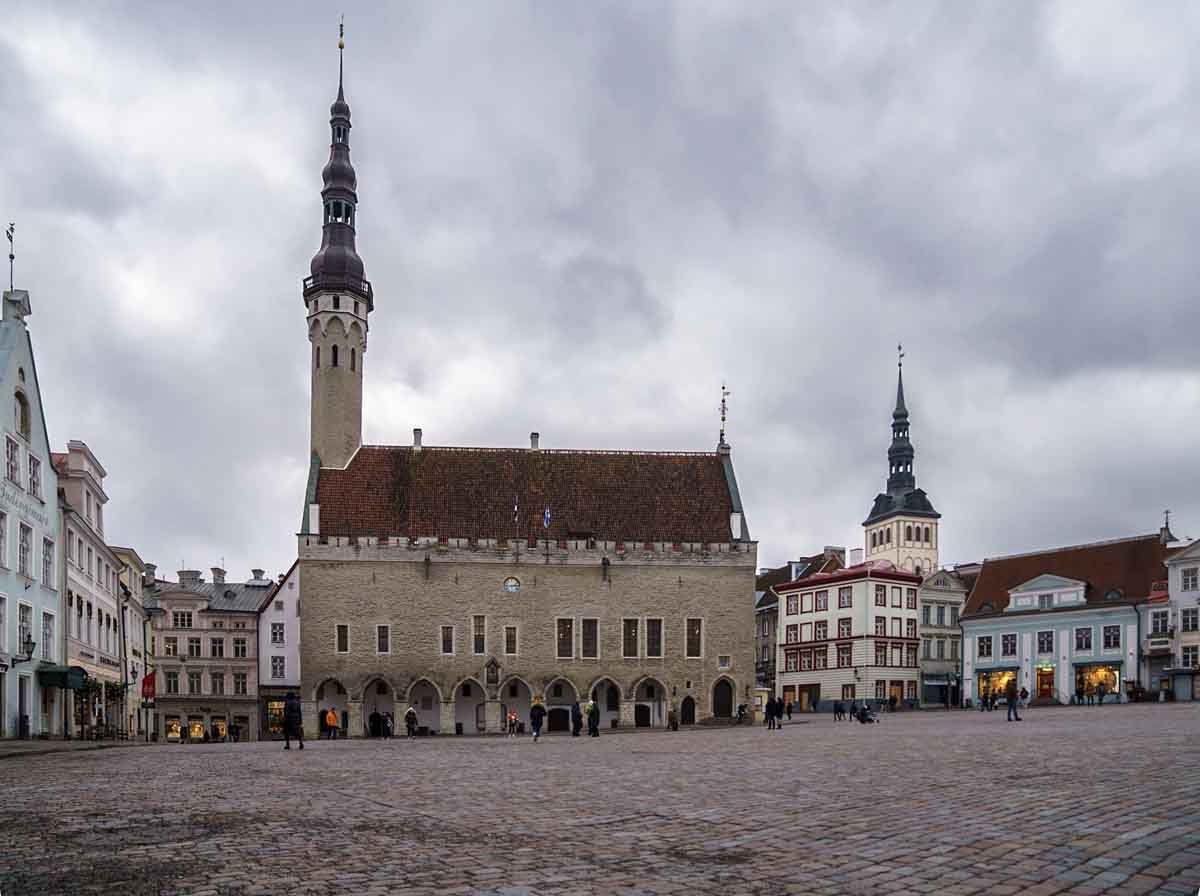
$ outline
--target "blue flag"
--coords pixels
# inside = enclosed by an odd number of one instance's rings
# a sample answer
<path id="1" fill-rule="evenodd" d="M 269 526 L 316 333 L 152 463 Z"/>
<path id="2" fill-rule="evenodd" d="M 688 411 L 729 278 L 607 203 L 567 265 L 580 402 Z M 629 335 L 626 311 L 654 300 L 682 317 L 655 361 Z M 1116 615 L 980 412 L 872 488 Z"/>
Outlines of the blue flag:
<path id="1" fill-rule="evenodd" d="M 543 525 L 546 530 L 550 527 L 551 517 L 551 511 L 548 505 L 545 509 L 543 519 Z"/>

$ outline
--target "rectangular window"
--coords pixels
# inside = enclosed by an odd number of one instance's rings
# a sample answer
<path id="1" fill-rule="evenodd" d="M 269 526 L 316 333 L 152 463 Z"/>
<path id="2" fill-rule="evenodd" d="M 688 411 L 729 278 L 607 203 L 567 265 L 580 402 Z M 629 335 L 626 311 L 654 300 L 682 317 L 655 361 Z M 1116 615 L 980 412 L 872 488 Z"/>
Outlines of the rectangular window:
<path id="1" fill-rule="evenodd" d="M 814 669 L 823 669 L 827 668 L 828 652 L 828 648 L 823 646 L 813 650 L 814 665 Z"/>
<path id="2" fill-rule="evenodd" d="M 945 626 L 945 613 L 946 607 L 943 605 L 937 605 L 936 616 L 937 625 L 941 626 Z"/>
<path id="3" fill-rule="evenodd" d="M 890 633 L 892 637 L 903 637 L 903 619 L 899 617 L 892 617 L 890 620 Z"/>
<path id="4" fill-rule="evenodd" d="M 85 571 L 89 578 L 93 578 L 94 574 L 93 570 L 94 566 L 93 559 L 93 551 L 90 545 L 87 549 L 87 563 Z"/>
<path id="5" fill-rule="evenodd" d="M 517 626 L 505 626 L 505 654 L 511 656 L 516 655 L 518 646 Z"/>
<path id="6" fill-rule="evenodd" d="M 813 602 L 813 593 L 804 593 L 801 598 L 801 613 L 809 613 L 813 612 L 814 603 Z"/>
<path id="7" fill-rule="evenodd" d="M 349 628 L 347 624 L 337 624 L 335 627 L 335 648 L 336 652 L 342 654 L 349 653 Z"/>
<path id="8" fill-rule="evenodd" d="M 819 612 L 828 610 L 828 605 L 829 603 L 827 591 L 821 591 L 816 593 L 815 600 L 815 610 Z"/>
<path id="9" fill-rule="evenodd" d="M 386 624 L 380 624 L 376 626 L 377 634 L 377 654 L 385 655 L 390 653 L 390 627 Z"/>
<path id="10" fill-rule="evenodd" d="M 922 639 L 922 659 L 931 659 L 931 639 Z"/>
<path id="11" fill-rule="evenodd" d="M 827 621 L 819 621 L 814 624 L 814 641 L 824 641 L 828 639 L 828 625 Z"/>
<path id="12" fill-rule="evenodd" d="M 441 655 L 450 655 L 454 654 L 454 627 L 450 625 L 443 625 L 440 630 Z"/>
<path id="13" fill-rule="evenodd" d="M 851 637 L 852 633 L 852 619 L 849 617 L 838 618 L 837 624 L 838 630 L 838 638 L 844 638 Z"/>
<path id="14" fill-rule="evenodd" d="M 1015 657 L 1017 653 L 1017 642 L 1016 633 L 1011 634 L 1003 634 L 1001 637 L 1001 655 L 1004 657 Z"/>
<path id="15" fill-rule="evenodd" d="M 917 646 L 914 644 L 909 644 L 905 646 L 905 651 L 906 663 L 909 668 L 914 668 L 918 666 L 917 657 Z"/>
<path id="16" fill-rule="evenodd" d="M 41 500 L 42 495 L 41 482 L 41 464 L 38 458 L 30 454 L 29 457 L 29 471 L 28 488 L 30 495 Z"/>
<path id="17" fill-rule="evenodd" d="M 222 658 L 224 655 L 224 638 L 213 638 L 210 640 L 211 658 Z"/>
<path id="18" fill-rule="evenodd" d="M 556 623 L 556 656 L 560 659 L 574 659 L 574 636 L 573 619 L 567 618 L 559 618 Z"/>
<path id="19" fill-rule="evenodd" d="M 977 655 L 981 658 L 992 658 L 992 636 L 979 636 L 977 639 Z"/>
<path id="20" fill-rule="evenodd" d="M 234 695 L 239 696 L 246 696 L 248 692 L 247 687 L 247 673 L 241 672 L 233 673 L 234 689 Z"/>
<path id="21" fill-rule="evenodd" d="M 32 528 L 23 523 L 19 525 L 19 544 L 18 567 L 20 574 L 31 578 L 31 567 L 32 539 L 33 535 Z"/>
<path id="22" fill-rule="evenodd" d="M 810 642 L 812 639 L 812 627 L 811 623 L 804 623 L 800 625 L 800 630 L 799 637 L 801 642 Z"/>
<path id="23" fill-rule="evenodd" d="M 906 605 L 907 609 L 916 610 L 917 608 L 917 590 L 914 588 L 908 588 L 906 591 Z"/>
<path id="24" fill-rule="evenodd" d="M 7 513 L 0 512 L 0 565 L 8 569 L 10 565 L 7 550 L 7 536 L 8 530 L 7 521 Z"/>
<path id="25" fill-rule="evenodd" d="M 897 644 L 891 644 L 891 662 L 893 666 L 899 667 L 903 665 L 903 645 Z"/>
<path id="26" fill-rule="evenodd" d="M 1200 590 L 1200 567 L 1190 567 L 1181 569 L 1181 589 L 1184 591 L 1195 591 Z"/>
<path id="27" fill-rule="evenodd" d="M 950 638 L 950 659 L 955 660 L 958 658 L 959 644 L 959 640 L 956 638 Z"/>
<path id="28" fill-rule="evenodd" d="M 201 692 L 201 672 L 197 671 L 188 671 L 188 695 L 199 695 Z"/>
<path id="29" fill-rule="evenodd" d="M 56 653 L 54 616 L 43 611 L 42 618 L 43 625 L 41 641 L 42 641 L 42 660 L 54 660 Z"/>
<path id="30" fill-rule="evenodd" d="M 225 677 L 223 673 L 212 673 L 210 677 L 210 684 L 211 694 L 216 695 L 224 695 L 225 691 Z"/>
<path id="31" fill-rule="evenodd" d="M 798 651 L 790 651 L 785 654 L 784 672 L 793 672 L 797 671 L 798 665 Z"/>
<path id="32" fill-rule="evenodd" d="M 843 700 L 855 700 L 855 685 L 851 684 L 843 684 L 841 693 Z"/>
<path id="33" fill-rule="evenodd" d="M 472 620 L 473 652 L 476 655 L 483 655 L 486 651 L 486 617 L 482 615 L 475 615 Z"/>
<path id="34" fill-rule="evenodd" d="M 638 633 L 639 619 L 623 619 L 622 632 L 622 655 L 626 658 L 637 658 L 639 654 L 639 642 Z"/>
<path id="35" fill-rule="evenodd" d="M 247 640 L 244 638 L 233 638 L 233 650 L 235 658 L 247 658 Z"/>
<path id="36" fill-rule="evenodd" d="M 798 615 L 798 596 L 795 594 L 788 594 L 786 597 L 786 615 Z"/>
<path id="37" fill-rule="evenodd" d="M 653 658 L 661 658 L 663 655 L 663 621 L 660 619 L 646 619 L 646 656 Z"/>
<path id="38" fill-rule="evenodd" d="M 178 656 L 178 637 L 164 637 L 164 656 L 169 657 L 173 657 Z"/>
<path id="39" fill-rule="evenodd" d="M 172 617 L 173 619 L 173 627 L 179 629 L 190 629 L 192 626 L 192 611 L 173 611 Z"/>
<path id="40" fill-rule="evenodd" d="M 1181 611 L 1181 628 L 1183 632 L 1195 632 L 1200 630 L 1200 608 L 1194 607 L 1189 608 L 1183 608 Z"/>
<path id="41" fill-rule="evenodd" d="M 1152 632 L 1153 635 L 1167 635 L 1169 630 L 1169 621 L 1170 615 L 1169 610 L 1163 610 L 1159 611 L 1155 611 L 1151 614 Z"/>
<path id="42" fill-rule="evenodd" d="M 922 605 L 922 624 L 926 626 L 931 625 L 931 609 L 929 605 Z"/>
<path id="43" fill-rule="evenodd" d="M 20 451 L 18 443 L 10 438 L 6 438 L 6 475 L 8 480 L 19 486 L 20 486 Z"/>
<path id="44" fill-rule="evenodd" d="M 1121 648 L 1120 625 L 1107 625 L 1103 627 L 1103 645 L 1105 650 L 1114 650 Z"/>
<path id="45" fill-rule="evenodd" d="M 1054 648 L 1054 631 L 1038 631 L 1037 638 L 1038 653 L 1042 655 L 1049 654 L 1053 654 Z"/>
<path id="46" fill-rule="evenodd" d="M 891 608 L 899 608 L 903 607 L 903 589 L 899 587 L 893 586 L 891 590 Z"/>
<path id="47" fill-rule="evenodd" d="M 910 639 L 915 639 L 917 636 L 917 625 L 916 620 L 910 618 L 905 621 L 906 632 L 905 636 Z"/>
<path id="48" fill-rule="evenodd" d="M 582 641 L 581 646 L 583 658 L 592 659 L 598 658 L 598 619 L 592 618 L 586 618 L 581 621 L 581 631 Z"/>
<path id="49" fill-rule="evenodd" d="M 1200 645 L 1189 645 L 1181 648 L 1181 665 L 1186 668 L 1193 668 L 1200 664 Z"/>
<path id="50" fill-rule="evenodd" d="M 954 626 L 958 624 L 959 616 L 959 607 L 955 606 L 950 607 L 950 625 Z"/>
<path id="51" fill-rule="evenodd" d="M 876 584 L 874 591 L 875 592 L 874 601 L 875 606 L 882 607 L 887 607 L 887 593 L 886 586 L 881 584 Z"/>
<path id="52" fill-rule="evenodd" d="M 852 646 L 848 644 L 842 644 L 837 646 L 837 664 L 840 669 L 852 666 Z"/>
<path id="53" fill-rule="evenodd" d="M 47 538 L 43 538 L 42 567 L 42 581 L 43 585 L 49 588 L 54 588 L 54 542 Z"/>
<path id="54" fill-rule="evenodd" d="M 887 666 L 887 643 L 876 643 L 875 648 L 875 664 L 878 666 Z"/>
<path id="55" fill-rule="evenodd" d="M 286 656 L 271 656 L 271 677 L 274 679 L 282 679 L 286 677 Z"/>
<path id="56" fill-rule="evenodd" d="M 686 622 L 686 658 L 701 658 L 703 649 L 703 621 L 699 618 L 688 618 Z"/>
<path id="57" fill-rule="evenodd" d="M 853 604 L 853 586 L 839 587 L 838 598 L 838 605 L 839 609 L 851 608 Z"/>
<path id="58" fill-rule="evenodd" d="M 1077 651 L 1090 651 L 1092 648 L 1092 628 L 1075 628 L 1075 647 Z"/>
<path id="59" fill-rule="evenodd" d="M 188 638 L 187 644 L 188 652 L 188 656 L 192 658 L 199 658 L 201 655 L 201 639 L 197 637 L 195 638 Z"/>
<path id="60" fill-rule="evenodd" d="M 940 660 L 945 658 L 945 649 L 946 643 L 945 639 L 940 638 L 936 640 L 936 658 Z"/>
<path id="61" fill-rule="evenodd" d="M 812 669 L 812 654 L 811 650 L 805 650 L 800 652 L 800 669 L 803 671 L 807 671 Z"/>
<path id="62" fill-rule="evenodd" d="M 915 700 L 917 696 L 916 690 L 917 684 L 916 682 L 910 680 L 905 683 L 905 695 L 907 700 Z"/>
<path id="63" fill-rule="evenodd" d="M 271 645 L 281 645 L 285 644 L 285 624 L 280 622 L 272 622 L 270 630 Z"/>
<path id="64" fill-rule="evenodd" d="M 165 686 L 167 695 L 179 695 L 179 673 L 176 671 L 167 671 L 165 674 Z"/>
<path id="65" fill-rule="evenodd" d="M 1040 594 L 1038 597 L 1038 606 L 1040 610 L 1048 610 L 1053 608 L 1053 594 Z"/>

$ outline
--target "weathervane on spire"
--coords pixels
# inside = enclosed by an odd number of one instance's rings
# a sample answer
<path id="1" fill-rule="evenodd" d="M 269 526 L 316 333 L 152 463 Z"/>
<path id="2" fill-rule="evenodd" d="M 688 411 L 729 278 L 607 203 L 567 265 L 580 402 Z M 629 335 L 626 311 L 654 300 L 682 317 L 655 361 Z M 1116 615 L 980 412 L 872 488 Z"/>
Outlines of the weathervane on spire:
<path id="1" fill-rule="evenodd" d="M 898 343 L 897 349 L 898 353 L 898 367 L 902 369 L 902 364 L 905 354 L 903 351 L 901 343 Z"/>
<path id="2" fill-rule="evenodd" d="M 14 263 L 15 259 L 14 248 L 14 242 L 15 222 L 10 222 L 7 227 L 5 233 L 10 246 L 8 257 L 10 264 L 10 291 L 14 290 Z"/>
<path id="3" fill-rule="evenodd" d="M 339 92 L 342 88 L 343 78 L 343 59 L 345 43 L 344 38 L 344 14 L 340 17 L 339 28 L 339 38 L 338 42 L 339 56 Z"/>
<path id="4" fill-rule="evenodd" d="M 727 417 L 727 397 L 732 394 L 727 388 L 723 381 L 721 388 L 720 416 L 721 424 L 719 440 L 719 446 L 725 446 L 725 428 Z"/>

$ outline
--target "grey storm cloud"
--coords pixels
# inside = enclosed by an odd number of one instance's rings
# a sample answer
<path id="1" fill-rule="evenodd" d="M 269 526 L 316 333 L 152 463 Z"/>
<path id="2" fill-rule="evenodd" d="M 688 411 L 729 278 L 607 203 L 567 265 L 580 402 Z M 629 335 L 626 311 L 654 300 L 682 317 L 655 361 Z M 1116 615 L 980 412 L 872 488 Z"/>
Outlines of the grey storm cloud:
<path id="1" fill-rule="evenodd" d="M 1198 12 L 1192 5 L 863 3 L 841 5 L 533 2 L 458 4 L 347 4 L 346 90 L 353 111 L 352 154 L 359 176 L 359 247 L 377 294 L 366 367 L 365 440 L 402 443 L 420 425 L 429 443 L 520 445 L 534 429 L 548 446 L 705 450 L 715 445 L 720 382 L 733 388 L 729 433 L 743 497 L 764 565 L 831 544 L 861 544 L 859 524 L 884 481 L 897 342 L 903 342 L 918 478 L 943 514 L 943 562 L 1153 530 L 1168 506 L 1181 534 L 1200 535 L 1200 487 L 1192 447 L 1200 436 L 1200 374 L 1194 357 L 1200 258 L 1191 246 L 1200 202 Z M 323 7 L 274 4 L 107 5 L 17 2 L 0 37 L 0 114 L 8 125 L 0 168 L 0 216 L 18 222 L 18 279 L 35 301 L 31 323 L 52 440 L 85 439 L 109 469 L 109 535 L 163 566 L 285 569 L 293 555 L 307 462 L 308 356 L 299 283 L 320 240 L 320 171 L 328 152 L 327 115 L 336 87 L 336 17 Z"/>

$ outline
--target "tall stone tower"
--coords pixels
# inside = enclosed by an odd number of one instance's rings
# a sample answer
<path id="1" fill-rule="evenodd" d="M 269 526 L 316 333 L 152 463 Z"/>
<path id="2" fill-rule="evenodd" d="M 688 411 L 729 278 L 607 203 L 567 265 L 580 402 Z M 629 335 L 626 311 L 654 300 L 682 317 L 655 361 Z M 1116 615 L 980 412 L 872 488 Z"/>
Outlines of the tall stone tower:
<path id="1" fill-rule="evenodd" d="M 355 247 L 355 229 L 357 213 L 356 175 L 349 158 L 350 108 L 344 97 L 342 70 L 343 38 L 339 36 L 339 83 L 337 97 L 330 110 L 331 143 L 329 160 L 323 170 L 323 233 L 321 247 L 311 261 L 310 276 L 303 280 L 303 297 L 307 314 L 308 334 L 311 345 L 311 448 L 323 467 L 344 468 L 361 445 L 363 372 L 367 343 L 368 317 L 373 308 L 373 291 Z"/>
<path id="2" fill-rule="evenodd" d="M 896 403 L 892 419 L 892 440 L 888 451 L 889 473 L 886 492 L 877 495 L 869 515 L 863 524 L 866 555 L 868 559 L 889 560 L 899 568 L 922 575 L 929 575 L 938 568 L 939 524 L 940 517 L 924 491 L 916 487 L 916 479 L 913 469 L 915 452 L 909 438 L 909 414 L 905 402 L 902 374 L 903 352 L 899 353 Z"/>

